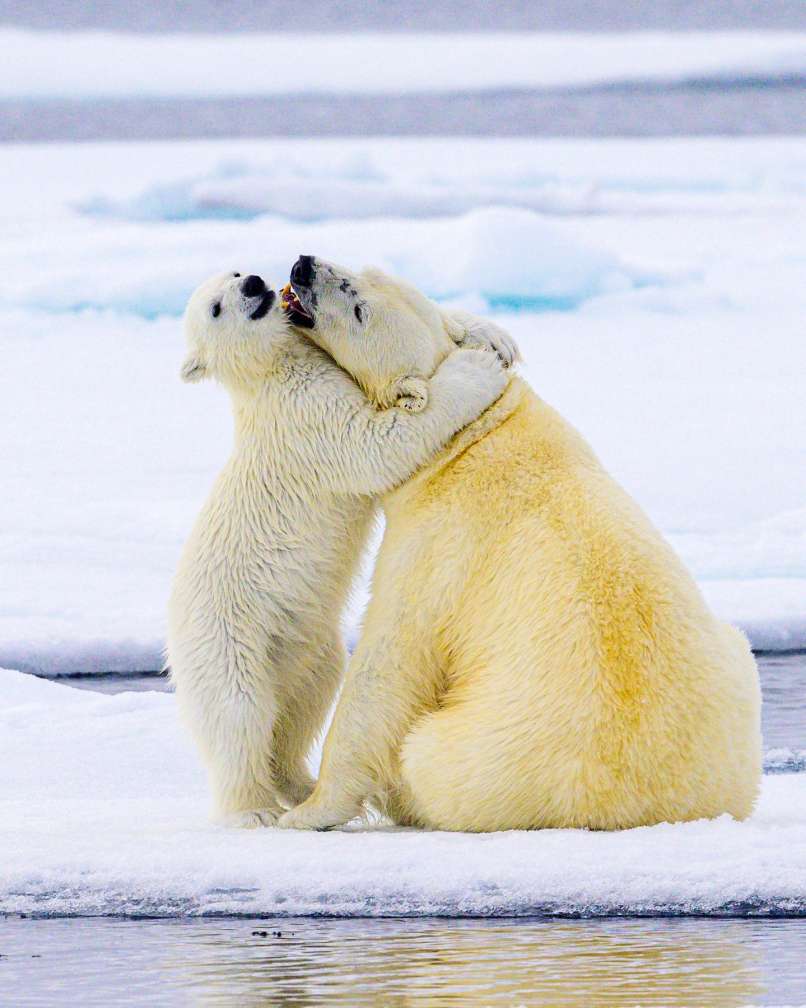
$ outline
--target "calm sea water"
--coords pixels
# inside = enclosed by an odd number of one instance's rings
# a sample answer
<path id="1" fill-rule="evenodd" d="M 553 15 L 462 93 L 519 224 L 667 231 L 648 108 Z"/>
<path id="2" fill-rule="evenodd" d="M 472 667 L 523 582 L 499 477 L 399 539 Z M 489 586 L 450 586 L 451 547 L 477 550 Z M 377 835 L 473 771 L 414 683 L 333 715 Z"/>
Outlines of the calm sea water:
<path id="1" fill-rule="evenodd" d="M 806 132 L 806 78 L 799 78 L 726 82 L 698 82 L 658 86 L 653 84 L 617 85 L 576 89 L 378 96 L 366 95 L 311 95 L 194 99 L 102 99 L 91 102 L 0 100 L 0 141 L 150 140 L 290 136 L 487 136 L 651 137 L 664 136 L 799 134 Z"/>
<path id="2" fill-rule="evenodd" d="M 765 747 L 769 749 L 779 747 L 806 750 L 806 654 L 761 655 L 757 656 L 763 693 L 762 725 Z"/>
<path id="3" fill-rule="evenodd" d="M 679 920 L 505 921 L 388 920 L 382 921 L 283 920 L 281 927 L 265 920 L 147 921 L 77 920 L 0 920 L 0 1001 L 6 1006 L 184 1006 L 246 1008 L 253 1006 L 433 1006 L 643 1006 L 727 1008 L 743 1005 L 796 1005 L 806 1002 L 806 921 Z"/>

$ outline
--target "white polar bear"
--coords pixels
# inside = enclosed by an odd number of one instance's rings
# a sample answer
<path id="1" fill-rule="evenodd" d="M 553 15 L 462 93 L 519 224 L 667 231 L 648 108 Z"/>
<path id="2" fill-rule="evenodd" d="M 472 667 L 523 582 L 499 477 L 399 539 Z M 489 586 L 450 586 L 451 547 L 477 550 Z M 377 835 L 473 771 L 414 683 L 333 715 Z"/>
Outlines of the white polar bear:
<path id="1" fill-rule="evenodd" d="M 501 394 L 507 378 L 495 356 L 468 349 L 448 353 L 428 384 L 423 375 L 404 376 L 391 393 L 398 406 L 379 412 L 341 368 L 291 326 L 307 322 L 291 303 L 284 304 L 260 277 L 228 273 L 208 280 L 191 297 L 184 322 L 191 349 L 181 372 L 187 382 L 213 376 L 230 391 L 235 417 L 235 447 L 184 547 L 169 606 L 168 659 L 179 705 L 207 765 L 218 814 L 236 825 L 272 824 L 284 808 L 306 799 L 313 786 L 304 761 L 331 702 L 346 663 L 338 623 L 373 515 L 375 497 L 402 482 Z M 438 313 L 430 323 L 443 329 Z"/>

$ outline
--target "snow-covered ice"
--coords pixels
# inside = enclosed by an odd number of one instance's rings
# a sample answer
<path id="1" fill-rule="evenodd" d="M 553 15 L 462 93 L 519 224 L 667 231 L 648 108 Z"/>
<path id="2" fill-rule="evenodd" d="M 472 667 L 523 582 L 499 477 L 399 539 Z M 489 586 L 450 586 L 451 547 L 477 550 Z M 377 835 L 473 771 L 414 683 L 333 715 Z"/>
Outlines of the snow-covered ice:
<path id="1" fill-rule="evenodd" d="M 194 752 L 177 723 L 174 696 L 149 692 L 102 696 L 8 671 L 0 673 L 0 912 L 33 914 L 150 915 L 245 914 L 393 916 L 410 914 L 487 915 L 644 913 L 769 915 L 806 912 L 806 774 L 765 776 L 759 809 L 745 824 L 723 819 L 608 833 L 565 831 L 462 835 L 383 828 L 315 834 L 235 830 L 209 824 L 205 783 Z"/>
<path id="2" fill-rule="evenodd" d="M 493 313 L 519 338 L 533 386 L 582 430 L 608 467 L 646 509 L 688 563 L 716 611 L 746 628 L 755 646 L 779 649 L 806 646 L 806 398 L 803 394 L 806 233 L 806 140 L 584 141 L 327 141 L 6 146 L 0 246 L 0 463 L 4 478 L 0 507 L 0 663 L 52 672 L 154 669 L 160 667 L 166 597 L 179 549 L 230 444 L 229 406 L 214 386 L 183 387 L 177 376 L 184 349 L 178 313 L 198 280 L 219 269 L 255 270 L 281 282 L 300 251 L 355 265 L 372 262 L 410 279 L 444 302 Z M 364 590 L 360 586 L 346 623 L 353 639 Z"/>
<path id="3" fill-rule="evenodd" d="M 120 34 L 105 32 L 34 32 L 0 27 L 0 45 L 5 56 L 0 66 L 0 98 L 84 98 L 138 96 L 188 96 L 323 93 L 400 93 L 583 86 L 634 81 L 734 80 L 795 77 L 806 70 L 806 32 L 768 31 L 577 33 L 522 33 L 288 34 Z"/>
<path id="4" fill-rule="evenodd" d="M 456 141 L 308 142 L 215 145 L 206 143 L 156 145 L 155 156 L 163 170 L 151 172 L 155 184 L 145 187 L 142 159 L 129 166 L 115 164 L 115 177 L 104 178 L 86 209 L 124 218 L 173 220 L 228 216 L 239 219 L 264 213 L 301 220 L 450 216 L 483 206 L 521 207 L 547 214 L 683 214 L 700 212 L 708 216 L 786 212 L 806 201 L 806 154 L 802 142 L 768 137 L 752 141 L 695 140 L 691 141 L 525 141 L 475 140 L 464 145 Z M 76 189 L 69 179 L 49 181 L 71 195 Z"/>

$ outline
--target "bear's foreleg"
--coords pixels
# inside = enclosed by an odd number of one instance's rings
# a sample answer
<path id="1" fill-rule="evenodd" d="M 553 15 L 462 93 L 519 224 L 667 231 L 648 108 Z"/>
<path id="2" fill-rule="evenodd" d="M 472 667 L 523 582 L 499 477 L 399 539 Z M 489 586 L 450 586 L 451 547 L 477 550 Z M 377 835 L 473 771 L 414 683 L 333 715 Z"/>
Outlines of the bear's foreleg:
<path id="1" fill-rule="evenodd" d="M 313 794 L 301 805 L 285 814 L 278 823 L 282 828 L 327 829 L 346 822 L 362 813 L 363 803 L 388 782 L 398 778 L 397 757 L 400 744 L 411 722 L 435 704 L 437 677 L 433 662 L 413 650 L 413 636 L 402 629 L 400 620 L 384 620 L 384 631 L 375 637 L 368 626 L 350 664 L 340 699 L 325 744 L 319 780 Z M 390 626 L 401 631 L 392 637 Z"/>

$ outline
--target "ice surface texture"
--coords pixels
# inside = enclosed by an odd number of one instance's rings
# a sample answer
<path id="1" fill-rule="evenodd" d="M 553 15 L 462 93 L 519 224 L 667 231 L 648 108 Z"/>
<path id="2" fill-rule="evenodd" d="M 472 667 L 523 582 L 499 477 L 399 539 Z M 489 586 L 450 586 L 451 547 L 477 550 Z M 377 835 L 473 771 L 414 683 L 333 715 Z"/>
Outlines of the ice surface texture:
<path id="1" fill-rule="evenodd" d="M 6 670 L 0 673 L 0 911 L 33 914 L 154 915 L 251 914 L 378 916 L 416 915 L 639 914 L 789 914 L 806 912 L 806 774 L 765 777 L 759 808 L 745 824 L 728 819 L 651 827 L 616 833 L 561 831 L 467 835 L 376 828 L 362 832 L 292 833 L 274 830 L 234 831 L 207 823 L 207 791 L 193 750 L 177 724 L 174 696 L 156 693 L 92 694 Z"/>

